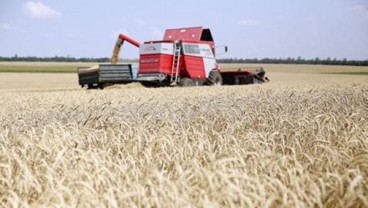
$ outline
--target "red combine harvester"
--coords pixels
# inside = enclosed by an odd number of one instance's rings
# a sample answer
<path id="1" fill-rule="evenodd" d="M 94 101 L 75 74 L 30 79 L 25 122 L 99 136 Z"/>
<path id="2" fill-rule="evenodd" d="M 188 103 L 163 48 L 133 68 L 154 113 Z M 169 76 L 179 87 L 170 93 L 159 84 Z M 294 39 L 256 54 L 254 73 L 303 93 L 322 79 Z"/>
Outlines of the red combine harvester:
<path id="1" fill-rule="evenodd" d="M 120 83 L 139 82 L 143 85 L 148 87 L 163 86 L 189 86 L 212 85 L 219 85 L 223 84 L 228 85 L 259 83 L 268 81 L 263 68 L 245 69 L 229 69 L 221 70 L 216 60 L 215 44 L 210 29 L 205 29 L 201 27 L 192 27 L 188 28 L 169 29 L 165 32 L 163 40 L 155 41 L 147 41 L 142 44 L 123 34 L 120 34 L 114 48 L 111 64 L 102 64 L 96 67 L 86 68 L 79 68 L 78 72 L 79 78 L 79 83 L 82 87 L 86 85 L 90 88 L 98 87 L 102 88 L 107 85 L 111 84 Z M 120 49 L 124 42 L 126 41 L 139 48 L 140 54 L 138 71 L 130 64 L 117 64 L 119 57 Z M 227 46 L 224 50 L 227 51 Z"/>

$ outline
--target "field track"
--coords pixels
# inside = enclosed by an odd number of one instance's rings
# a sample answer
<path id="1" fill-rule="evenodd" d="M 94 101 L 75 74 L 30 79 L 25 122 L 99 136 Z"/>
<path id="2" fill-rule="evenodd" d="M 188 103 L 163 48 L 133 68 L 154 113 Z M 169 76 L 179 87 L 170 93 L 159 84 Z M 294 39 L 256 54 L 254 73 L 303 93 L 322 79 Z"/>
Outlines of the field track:
<path id="1" fill-rule="evenodd" d="M 95 63 L 52 63 L 38 62 L 0 62 L 0 89 L 27 90 L 32 90 L 36 89 L 41 90 L 53 90 L 58 89 L 62 90 L 73 89 L 78 89 L 76 70 L 78 66 L 92 66 L 97 64 Z M 257 67 L 261 66 L 265 68 L 267 75 L 272 81 L 272 83 L 281 83 L 285 84 L 290 83 L 307 83 L 359 82 L 367 82 L 368 78 L 368 67 L 344 66 L 301 65 L 264 64 L 222 64 L 221 67 L 225 70 L 229 68 L 234 69 L 238 68 Z"/>
<path id="2" fill-rule="evenodd" d="M 31 90 L 41 90 L 46 91 L 50 90 L 54 91 L 59 89 L 60 90 L 80 89 L 78 82 L 77 75 L 72 73 L 0 73 L 0 90 L 26 91 Z M 329 84 L 346 82 L 344 83 L 368 83 L 368 76 L 362 75 L 325 74 L 307 73 L 274 72 L 273 72 L 270 72 L 266 75 L 272 80 L 268 85 L 280 85 L 305 84 L 307 85 L 319 83 Z M 113 88 L 123 88 L 127 86 L 114 86 Z"/>

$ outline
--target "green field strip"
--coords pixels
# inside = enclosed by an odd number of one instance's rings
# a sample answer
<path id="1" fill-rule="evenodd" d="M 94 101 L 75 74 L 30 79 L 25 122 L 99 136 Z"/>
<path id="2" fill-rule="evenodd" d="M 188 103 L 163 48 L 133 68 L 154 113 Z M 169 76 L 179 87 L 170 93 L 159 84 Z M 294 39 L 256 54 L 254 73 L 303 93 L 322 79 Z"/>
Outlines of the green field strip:
<path id="1" fill-rule="evenodd" d="M 11 73 L 9 72 L 18 73 L 76 73 L 77 71 L 77 67 L 65 66 L 14 66 L 0 65 L 0 72 L 4 72 Z"/>
<path id="2" fill-rule="evenodd" d="M 326 72 L 321 74 L 330 74 L 345 75 L 368 75 L 368 71 L 355 71 L 351 72 Z"/>

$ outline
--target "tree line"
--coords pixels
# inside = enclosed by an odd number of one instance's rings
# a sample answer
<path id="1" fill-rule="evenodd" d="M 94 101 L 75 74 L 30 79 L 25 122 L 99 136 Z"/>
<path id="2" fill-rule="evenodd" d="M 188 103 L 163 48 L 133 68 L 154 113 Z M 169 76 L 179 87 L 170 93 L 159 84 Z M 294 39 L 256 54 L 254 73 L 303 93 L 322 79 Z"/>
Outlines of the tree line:
<path id="1" fill-rule="evenodd" d="M 261 59 L 255 58 L 226 58 L 218 59 L 218 63 L 253 63 L 276 64 L 301 64 L 324 65 L 339 65 L 362 66 L 368 66 L 368 60 L 349 60 L 345 58 L 344 59 L 328 58 L 322 59 L 317 57 L 313 59 L 305 59 L 300 57 L 296 58 L 290 58 L 262 58 Z M 23 57 L 19 57 L 16 55 L 12 57 L 0 57 L 0 61 L 15 62 L 23 61 L 26 62 L 94 62 L 103 63 L 110 62 L 110 58 L 106 57 L 98 58 L 88 57 L 77 58 L 68 56 L 40 57 L 31 56 Z M 137 62 L 137 59 L 126 60 L 132 62 Z"/>
<path id="2" fill-rule="evenodd" d="M 334 59 L 329 58 L 323 59 L 317 58 L 319 57 L 312 59 L 304 59 L 300 57 L 296 58 L 264 58 L 260 59 L 254 58 L 253 59 L 233 58 L 219 59 L 218 62 L 221 63 L 254 63 L 275 64 L 299 64 L 320 65 L 339 65 L 360 66 L 368 66 L 368 59 L 366 60 L 349 60 L 345 58 L 343 59 L 338 59 L 334 58 Z"/>

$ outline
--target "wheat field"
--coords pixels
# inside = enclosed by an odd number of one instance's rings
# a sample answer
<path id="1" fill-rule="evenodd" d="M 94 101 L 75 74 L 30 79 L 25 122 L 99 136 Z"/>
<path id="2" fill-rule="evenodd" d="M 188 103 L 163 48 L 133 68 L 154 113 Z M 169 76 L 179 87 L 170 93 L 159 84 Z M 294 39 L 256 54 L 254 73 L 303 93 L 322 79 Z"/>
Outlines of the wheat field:
<path id="1" fill-rule="evenodd" d="M 26 91 L 24 87 L 0 90 L 0 207 L 368 207 L 368 77 L 335 75 L 288 75 L 280 72 L 268 75 L 273 81 L 264 85 L 147 89 L 135 84 L 124 86 L 113 86 L 104 90 L 87 91 L 78 87 L 48 90 L 44 87 Z"/>

